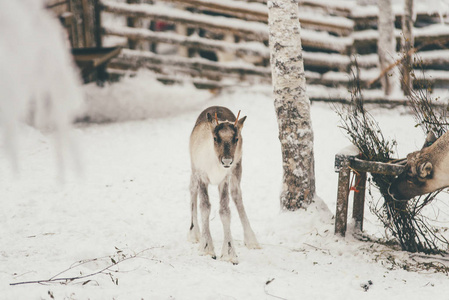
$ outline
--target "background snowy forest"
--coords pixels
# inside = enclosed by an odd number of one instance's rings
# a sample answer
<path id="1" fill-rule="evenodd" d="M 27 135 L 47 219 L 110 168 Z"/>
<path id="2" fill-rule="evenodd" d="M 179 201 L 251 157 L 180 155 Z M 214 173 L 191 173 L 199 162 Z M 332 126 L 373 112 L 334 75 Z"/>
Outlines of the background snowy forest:
<path id="1" fill-rule="evenodd" d="M 0 1 L 0 117 L 3 137 L 0 147 L 0 187 L 1 191 L 0 230 L 0 299 L 375 299 L 396 297 L 402 299 L 444 298 L 449 292 L 446 258 L 404 252 L 373 239 L 388 239 L 382 225 L 367 207 L 378 204 L 380 196 L 374 189 L 367 197 L 364 230 L 373 240 L 360 241 L 348 233 L 345 238 L 334 235 L 334 218 L 337 189 L 337 175 L 334 171 L 334 155 L 350 143 L 339 127 L 340 121 L 333 104 L 323 101 L 313 102 L 311 108 L 314 142 L 317 200 L 309 209 L 290 212 L 280 211 L 279 196 L 282 179 L 282 160 L 271 86 L 263 83 L 244 87 L 229 87 L 220 91 L 196 88 L 192 83 L 165 85 L 156 80 L 154 72 L 139 70 L 115 83 L 106 83 L 102 88 L 94 83 L 81 85 L 57 22 L 36 1 Z M 198 114 L 210 105 L 221 105 L 247 116 L 244 129 L 242 193 L 247 213 L 262 249 L 249 251 L 243 244 L 243 235 L 235 207 L 231 204 L 232 230 L 239 259 L 238 265 L 198 255 L 197 245 L 187 242 L 190 219 L 189 179 L 190 167 L 188 148 L 189 136 Z M 385 135 L 397 141 L 397 158 L 420 148 L 425 138 L 406 106 L 384 107 L 373 105 L 368 108 L 379 123 Z M 443 232 L 447 231 L 449 216 L 448 196 L 443 194 L 425 213 Z M 211 187 L 211 231 L 217 250 L 223 239 L 216 188 Z M 449 96 L 440 89 L 441 102 Z M 72 118 L 89 121 L 70 124 Z"/>

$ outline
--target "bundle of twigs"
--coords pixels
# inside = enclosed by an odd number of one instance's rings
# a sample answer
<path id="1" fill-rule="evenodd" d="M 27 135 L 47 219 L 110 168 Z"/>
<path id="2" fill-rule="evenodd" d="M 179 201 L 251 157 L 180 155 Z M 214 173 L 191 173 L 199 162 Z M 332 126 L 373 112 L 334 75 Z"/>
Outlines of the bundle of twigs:
<path id="1" fill-rule="evenodd" d="M 410 89 L 407 96 L 417 125 L 421 127 L 425 134 L 433 133 L 436 138 L 441 137 L 448 130 L 449 126 L 448 119 L 449 121 L 449 108 L 448 106 L 438 102 L 439 98 L 433 99 L 430 94 L 430 87 L 425 85 L 427 81 L 424 78 L 423 85 L 416 89 Z"/>
<path id="2" fill-rule="evenodd" d="M 382 206 L 372 205 L 371 210 L 381 221 L 386 229 L 390 232 L 400 245 L 402 249 L 410 252 L 441 253 L 441 244 L 449 244 L 446 240 L 437 233 L 428 223 L 426 219 L 421 213 L 423 208 L 433 200 L 438 192 L 404 201 L 393 199 L 387 191 L 395 176 L 376 174 L 371 174 L 373 183 L 379 190 L 384 200 Z M 371 161 L 386 162 L 392 161 L 393 149 L 396 145 L 395 141 L 386 140 L 378 124 L 372 115 L 367 112 L 364 108 L 358 73 L 358 67 L 353 75 L 354 79 L 350 105 L 337 111 L 341 118 L 341 128 L 345 130 L 353 144 L 360 150 L 363 159 Z M 419 91 L 413 91 L 410 97 L 414 113 L 419 125 L 424 124 L 431 124 L 440 122 L 442 118 L 435 118 L 430 101 L 426 94 Z M 417 97 L 417 95 L 425 95 L 427 97 Z"/>

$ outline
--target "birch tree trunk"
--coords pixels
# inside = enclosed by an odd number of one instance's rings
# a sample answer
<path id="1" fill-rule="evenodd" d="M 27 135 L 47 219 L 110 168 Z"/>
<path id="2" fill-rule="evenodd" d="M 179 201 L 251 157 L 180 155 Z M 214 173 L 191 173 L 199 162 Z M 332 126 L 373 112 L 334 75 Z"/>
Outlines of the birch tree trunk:
<path id="1" fill-rule="evenodd" d="M 310 102 L 306 94 L 306 85 L 300 35 L 300 26 L 298 16 L 298 0 L 272 0 L 268 2 L 269 16 L 269 39 L 271 58 L 272 80 L 274 95 L 274 104 L 277 116 L 279 129 L 279 138 L 281 143 L 283 162 L 283 184 L 280 199 L 282 209 L 294 210 L 306 206 L 312 202 L 315 192 L 314 158 L 313 153 L 313 134 L 310 116 Z"/>
<path id="2" fill-rule="evenodd" d="M 410 90 L 411 92 L 413 82 L 410 74 L 413 68 L 410 50 L 414 47 L 414 39 L 412 31 L 413 27 L 413 0 L 405 0 L 404 5 L 404 13 L 402 17 L 402 31 L 403 35 L 402 40 L 402 49 L 404 57 L 402 68 L 402 78 L 401 85 L 405 95 L 410 95 Z"/>
<path id="3" fill-rule="evenodd" d="M 387 68 L 390 65 L 394 63 L 394 56 L 396 52 L 396 41 L 394 33 L 394 25 L 395 17 L 392 10 L 392 0 L 379 0 L 378 3 L 379 12 L 378 19 L 378 29 L 379 33 L 378 46 L 378 53 L 381 72 Z M 381 81 L 384 92 L 387 96 L 392 94 L 394 87 L 394 82 L 396 77 L 394 74 L 395 68 L 390 72 L 386 72 Z"/>

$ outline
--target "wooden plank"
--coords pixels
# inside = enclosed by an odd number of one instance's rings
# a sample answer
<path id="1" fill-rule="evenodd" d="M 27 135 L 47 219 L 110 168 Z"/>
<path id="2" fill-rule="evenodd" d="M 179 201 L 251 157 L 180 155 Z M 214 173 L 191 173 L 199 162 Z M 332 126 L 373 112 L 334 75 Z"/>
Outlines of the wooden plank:
<path id="1" fill-rule="evenodd" d="M 190 7 L 205 11 L 209 11 L 250 21 L 268 22 L 268 10 L 266 5 L 255 3 L 246 3 L 241 1 L 227 0 L 229 1 L 211 0 L 163 0 L 163 1 L 182 5 L 186 7 Z M 310 10 L 308 13 L 303 15 L 300 12 L 299 19 L 302 28 L 312 29 L 330 32 L 343 36 L 349 35 L 353 30 L 354 26 L 354 22 L 348 18 L 330 16 L 329 13 L 325 16 L 321 14 L 310 15 Z"/>
<path id="2" fill-rule="evenodd" d="M 150 5 L 144 4 L 136 5 L 132 5 L 121 3 L 117 3 L 101 0 L 103 11 L 127 16 L 137 18 L 149 18 L 172 23 L 181 23 L 196 28 L 206 28 L 209 30 L 214 30 L 223 34 L 231 32 L 236 35 L 245 38 L 260 41 L 268 40 L 268 29 L 265 24 L 240 20 L 233 20 L 229 23 L 229 18 L 197 14 L 161 5 Z"/>
<path id="3" fill-rule="evenodd" d="M 413 28 L 413 32 L 415 40 L 414 47 L 422 47 L 426 45 L 437 45 L 442 43 L 442 48 L 446 47 L 449 43 L 449 27 L 446 27 L 438 25 L 431 25 L 426 27 L 420 28 Z M 352 38 L 354 39 L 354 48 L 357 53 L 361 54 L 365 54 L 373 52 L 376 48 L 378 37 L 378 31 L 370 29 L 370 30 L 357 31 L 352 34 Z M 395 30 L 395 35 L 397 44 L 400 45 L 402 36 L 402 32 L 399 30 Z"/>
<path id="4" fill-rule="evenodd" d="M 263 23 L 234 19 L 218 16 L 212 16 L 200 14 L 195 14 L 190 12 L 168 7 L 163 5 L 150 5 L 146 4 L 132 5 L 101 0 L 103 11 L 136 18 L 149 18 L 177 24 L 182 24 L 194 28 L 202 28 L 215 33 L 224 34 L 232 33 L 244 40 L 264 42 L 268 41 L 268 29 L 267 25 Z M 303 48 L 318 49 L 335 52 L 344 53 L 348 53 L 353 43 L 352 38 L 346 37 L 342 38 L 333 36 L 326 32 L 320 32 L 304 29 L 301 32 Z"/>
<path id="5" fill-rule="evenodd" d="M 247 3 L 240 1 L 235 1 L 231 0 L 223 1 L 185 0 L 163 0 L 163 2 L 173 3 L 187 7 L 193 7 L 200 10 L 205 10 L 221 14 L 235 17 L 246 20 L 253 21 L 263 22 L 268 23 L 268 10 L 267 6 L 262 4 L 256 3 Z"/>
<path id="6" fill-rule="evenodd" d="M 146 68 L 161 73 L 163 69 L 166 74 L 180 73 L 195 77 L 199 76 L 217 80 L 221 78 L 234 78 L 238 77 L 242 80 L 249 79 L 253 82 L 267 83 L 271 85 L 271 69 L 268 67 L 260 67 L 249 64 L 243 64 L 240 62 L 232 62 L 222 63 L 199 58 L 188 58 L 175 56 L 155 54 L 148 52 L 123 49 L 122 54 L 111 62 L 111 66 L 124 69 L 129 68 L 135 70 L 139 68 Z M 326 74 L 322 75 L 312 72 L 305 72 L 306 78 L 309 84 L 320 83 L 325 83 L 332 87 L 338 84 L 348 84 L 347 77 L 342 73 L 337 77 L 344 80 L 339 81 L 331 76 L 326 79 Z M 327 99 L 328 95 L 323 98 Z"/>
<path id="7" fill-rule="evenodd" d="M 45 3 L 45 8 L 50 10 L 57 16 L 58 16 L 68 11 L 69 4 L 69 0 L 46 0 Z"/>
<path id="8" fill-rule="evenodd" d="M 127 26 L 129 27 L 138 28 L 142 28 L 142 22 L 140 19 L 131 17 L 128 17 L 127 20 Z M 128 41 L 128 47 L 131 49 L 139 49 L 141 48 L 141 44 L 139 44 L 137 40 L 129 38 Z M 140 0 L 126 0 L 126 3 L 131 4 L 140 4 L 143 2 Z"/>
<path id="9" fill-rule="evenodd" d="M 145 40 L 157 43 L 164 43 L 211 51 L 217 51 L 228 52 L 240 55 L 249 55 L 258 56 L 265 59 L 269 59 L 270 55 L 269 50 L 263 43 L 251 42 L 232 43 L 224 41 L 207 39 L 196 36 L 184 36 L 169 32 L 156 32 L 145 29 L 136 29 L 128 27 L 106 26 L 103 29 L 104 34 L 124 37 L 135 40 Z M 351 60 L 348 56 L 335 53 L 315 53 L 303 51 L 304 63 L 306 68 L 310 67 L 323 69 L 323 72 L 333 69 L 342 70 L 347 70 L 351 64 Z"/>
<path id="10" fill-rule="evenodd" d="M 410 74 L 413 67 L 412 64 L 412 55 L 411 51 L 414 46 L 414 37 L 412 31 L 414 22 L 413 17 L 413 0 L 404 0 L 404 14 L 401 19 L 401 28 L 403 32 L 403 36 L 401 40 L 401 52 L 406 54 L 400 67 L 401 71 L 400 71 L 402 78 L 401 82 L 401 86 L 402 90 L 405 95 L 411 95 L 411 91 L 413 87 L 413 79 Z"/>
<path id="11" fill-rule="evenodd" d="M 353 207 L 353 211 L 352 215 L 354 220 L 355 230 L 361 232 L 363 231 L 364 208 L 365 201 L 365 197 L 366 181 L 367 177 L 365 172 L 360 172 L 356 174 L 356 182 L 354 194 Z"/>
<path id="12" fill-rule="evenodd" d="M 268 47 L 261 43 L 256 44 L 256 48 L 254 43 L 233 43 L 217 40 L 213 40 L 196 36 L 185 36 L 169 32 L 157 32 L 145 29 L 137 29 L 126 27 L 113 27 L 105 26 L 103 29 L 104 34 L 109 35 L 125 37 L 135 40 L 145 40 L 157 43 L 163 43 L 188 47 L 191 48 L 213 51 L 218 51 L 229 52 L 242 55 L 250 55 L 259 56 L 265 58 L 269 58 L 270 53 Z"/>
<path id="13" fill-rule="evenodd" d="M 88 81 L 95 80 L 104 81 L 107 77 L 105 70 L 105 64 L 111 59 L 115 56 L 121 51 L 121 47 L 112 47 L 110 48 L 80 48 L 76 49 L 72 48 L 72 53 L 75 62 L 81 70 L 85 82 L 90 82 Z"/>
<path id="14" fill-rule="evenodd" d="M 360 172 L 366 172 L 387 175 L 396 176 L 402 173 L 405 167 L 403 164 L 392 163 L 388 163 L 373 161 L 369 161 L 360 159 L 353 155 L 337 154 L 335 157 L 335 171 L 339 172 L 342 167 L 342 165 L 347 159 L 349 162 L 349 166 L 354 170 Z"/>
<path id="15" fill-rule="evenodd" d="M 142 67 L 148 68 L 154 70 L 160 70 L 162 65 L 166 71 L 169 68 L 174 68 L 192 76 L 199 76 L 198 74 L 214 78 L 227 77 L 232 73 L 236 76 L 252 76 L 261 77 L 262 82 L 270 83 L 271 74 L 269 68 L 263 67 L 256 67 L 249 64 L 245 65 L 239 64 L 243 67 L 238 71 L 231 72 L 221 68 L 230 68 L 238 63 L 225 64 L 198 58 L 181 58 L 173 56 L 160 55 L 137 51 L 132 54 L 134 56 L 141 56 L 140 63 L 138 63 L 130 57 L 126 58 L 121 56 L 114 61 L 115 65 L 120 64 L 122 68 L 128 67 L 135 69 Z M 343 86 L 347 86 L 351 80 L 346 72 L 327 72 L 322 74 L 315 72 L 306 71 L 305 73 L 308 84 L 315 85 L 324 85 L 330 87 Z M 379 92 L 376 97 L 370 93 L 369 90 L 364 90 L 365 98 L 365 103 L 372 103 L 390 105 L 408 105 L 409 101 L 405 98 L 399 99 L 385 99 Z M 309 88 L 309 98 L 315 101 L 326 101 L 330 100 L 345 103 L 349 103 L 349 95 L 345 89 L 345 93 L 340 92 L 342 98 L 336 98 L 330 95 L 335 93 L 326 90 L 325 94 L 314 95 L 316 94 Z M 222 41 L 214 41 L 208 40 L 207 43 L 212 48 L 204 47 L 204 49 L 213 49 L 227 51 L 231 49 L 244 52 L 245 47 L 239 48 L 238 44 L 227 43 Z M 427 76 L 430 82 L 441 85 L 445 82 L 449 82 L 449 77 L 439 79 L 439 75 L 434 72 Z M 323 61 L 315 60 L 310 61 L 308 53 L 304 52 L 305 67 L 307 68 L 320 66 Z M 192 38 L 191 43 L 184 44 L 191 47 L 195 46 L 196 38 Z M 367 77 L 362 80 L 363 85 L 372 77 Z M 166 41 L 164 37 L 161 37 L 160 42 Z M 418 80 L 422 77 L 416 72 Z M 220 77 L 219 72 L 224 72 Z M 310 57 L 313 57 L 313 53 L 310 53 Z M 192 68 L 191 72 L 186 69 Z M 333 54 L 329 56 L 331 58 Z"/>
<path id="16" fill-rule="evenodd" d="M 403 172 L 405 166 L 403 165 L 360 160 L 355 155 L 337 154 L 335 157 L 335 171 L 340 173 L 339 174 L 336 212 L 335 229 L 335 233 L 344 236 L 346 231 L 347 223 L 347 218 L 348 200 L 350 188 L 349 185 L 350 170 L 352 169 L 356 175 L 356 181 L 354 193 L 353 212 L 353 217 L 355 221 L 355 230 L 359 231 L 363 231 L 363 222 L 366 184 L 366 172 L 389 175 L 398 175 Z"/>
<path id="17" fill-rule="evenodd" d="M 372 28 L 377 27 L 378 9 L 377 5 L 367 5 L 365 6 L 355 5 L 351 8 L 350 13 L 347 17 L 352 19 L 355 23 L 355 28 Z M 417 1 L 415 2 L 414 11 L 415 9 L 414 15 L 415 23 L 419 23 L 423 20 L 428 20 L 429 18 L 433 18 L 440 21 L 442 17 L 446 17 L 447 13 L 438 9 L 437 7 L 432 7 L 428 5 L 424 1 L 421 3 Z M 395 16 L 395 23 L 400 25 L 403 12 L 403 6 L 393 5 L 393 13 Z"/>
<path id="18" fill-rule="evenodd" d="M 101 28 L 102 23 L 101 14 L 101 9 L 100 0 L 93 0 L 94 2 L 94 23 L 93 21 L 94 26 L 93 31 L 94 31 L 95 45 L 98 48 L 104 47 L 103 46 L 102 36 L 103 36 Z"/>
<path id="19" fill-rule="evenodd" d="M 361 172 L 367 172 L 386 175 L 396 176 L 400 174 L 404 171 L 405 166 L 404 165 L 385 163 L 371 161 L 367 161 L 363 160 L 353 157 L 349 159 L 350 161 L 350 167 L 355 170 Z"/>
<path id="20" fill-rule="evenodd" d="M 154 78 L 161 82 L 170 84 L 175 83 L 189 83 L 194 85 L 198 88 L 203 89 L 226 88 L 243 87 L 250 87 L 251 85 L 250 83 L 242 82 L 237 80 L 235 81 L 227 81 L 225 82 L 221 81 L 217 81 L 200 78 L 196 78 L 184 77 L 169 75 L 158 74 L 154 73 Z M 123 70 L 119 69 L 109 68 L 107 70 L 109 74 L 117 76 L 134 76 L 138 73 L 135 71 Z"/>
<path id="21" fill-rule="evenodd" d="M 341 1 L 315 0 L 302 0 L 298 2 L 300 7 L 318 9 L 322 11 L 326 12 L 330 14 L 334 14 L 339 16 L 350 17 L 354 6 L 354 4 L 350 2 L 345 1 Z"/>
<path id="22" fill-rule="evenodd" d="M 83 24 L 84 20 L 83 19 L 83 15 L 82 4 L 81 0 L 70 0 L 69 5 L 70 3 L 70 10 L 73 14 L 74 16 L 74 21 L 72 26 L 71 39 L 71 44 L 73 48 L 80 48 L 85 47 L 84 31 Z"/>
<path id="23" fill-rule="evenodd" d="M 88 5 L 91 4 L 86 0 L 81 0 L 82 5 L 83 25 L 84 39 L 85 43 L 85 47 L 93 47 L 93 36 L 92 32 L 93 26 L 93 20 L 90 12 L 94 9 Z"/>
<path id="24" fill-rule="evenodd" d="M 120 47 L 111 47 L 107 48 L 88 48 L 72 49 L 72 53 L 76 62 L 89 63 L 91 67 L 95 68 L 105 63 L 112 58 L 116 56 L 120 53 L 121 49 Z"/>
<path id="25" fill-rule="evenodd" d="M 170 69 L 173 71 L 178 71 L 195 76 L 202 76 L 216 78 L 228 77 L 228 76 L 240 78 L 242 80 L 250 78 L 258 78 L 260 82 L 271 83 L 271 67 L 259 67 L 248 64 L 242 64 L 241 62 L 223 63 L 211 61 L 200 58 L 187 58 L 174 56 L 154 54 L 150 52 L 123 49 L 120 55 L 110 63 L 127 67 L 135 70 L 139 68 L 148 68 L 153 70 Z"/>
<path id="26" fill-rule="evenodd" d="M 347 223 L 348 202 L 349 190 L 350 171 L 349 166 L 349 160 L 347 159 L 341 162 L 341 168 L 339 172 L 337 198 L 335 220 L 335 234 L 338 234 L 344 237 L 346 233 Z"/>

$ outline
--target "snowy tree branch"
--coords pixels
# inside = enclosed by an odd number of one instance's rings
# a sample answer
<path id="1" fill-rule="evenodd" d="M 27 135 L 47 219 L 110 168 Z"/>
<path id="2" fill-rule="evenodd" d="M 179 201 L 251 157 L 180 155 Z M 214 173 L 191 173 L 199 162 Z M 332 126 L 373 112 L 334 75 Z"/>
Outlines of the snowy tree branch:
<path id="1" fill-rule="evenodd" d="M 24 281 L 20 282 L 10 283 L 11 286 L 23 285 L 28 284 L 41 284 L 56 283 L 58 282 L 67 284 L 74 281 L 89 278 L 101 274 L 111 275 L 110 271 L 111 272 L 120 272 L 117 270 L 113 270 L 112 268 L 126 261 L 131 260 L 137 258 L 144 258 L 139 255 L 145 252 L 155 248 L 148 248 L 137 253 L 133 255 L 126 257 L 125 255 L 121 254 L 121 250 L 117 249 L 117 254 L 120 254 L 116 260 L 113 256 L 110 256 L 101 258 L 97 258 L 79 261 L 73 264 L 68 268 L 54 275 L 48 279 L 44 279 L 28 281 Z M 105 267 L 97 271 L 84 275 L 69 277 L 57 277 L 82 265 L 93 262 L 98 261 L 105 258 L 110 259 L 111 263 Z M 118 279 L 113 280 L 113 282 L 118 285 Z M 84 281 L 83 285 L 88 283 L 90 280 L 88 281 Z M 109 271 L 109 274 L 104 272 Z"/>

